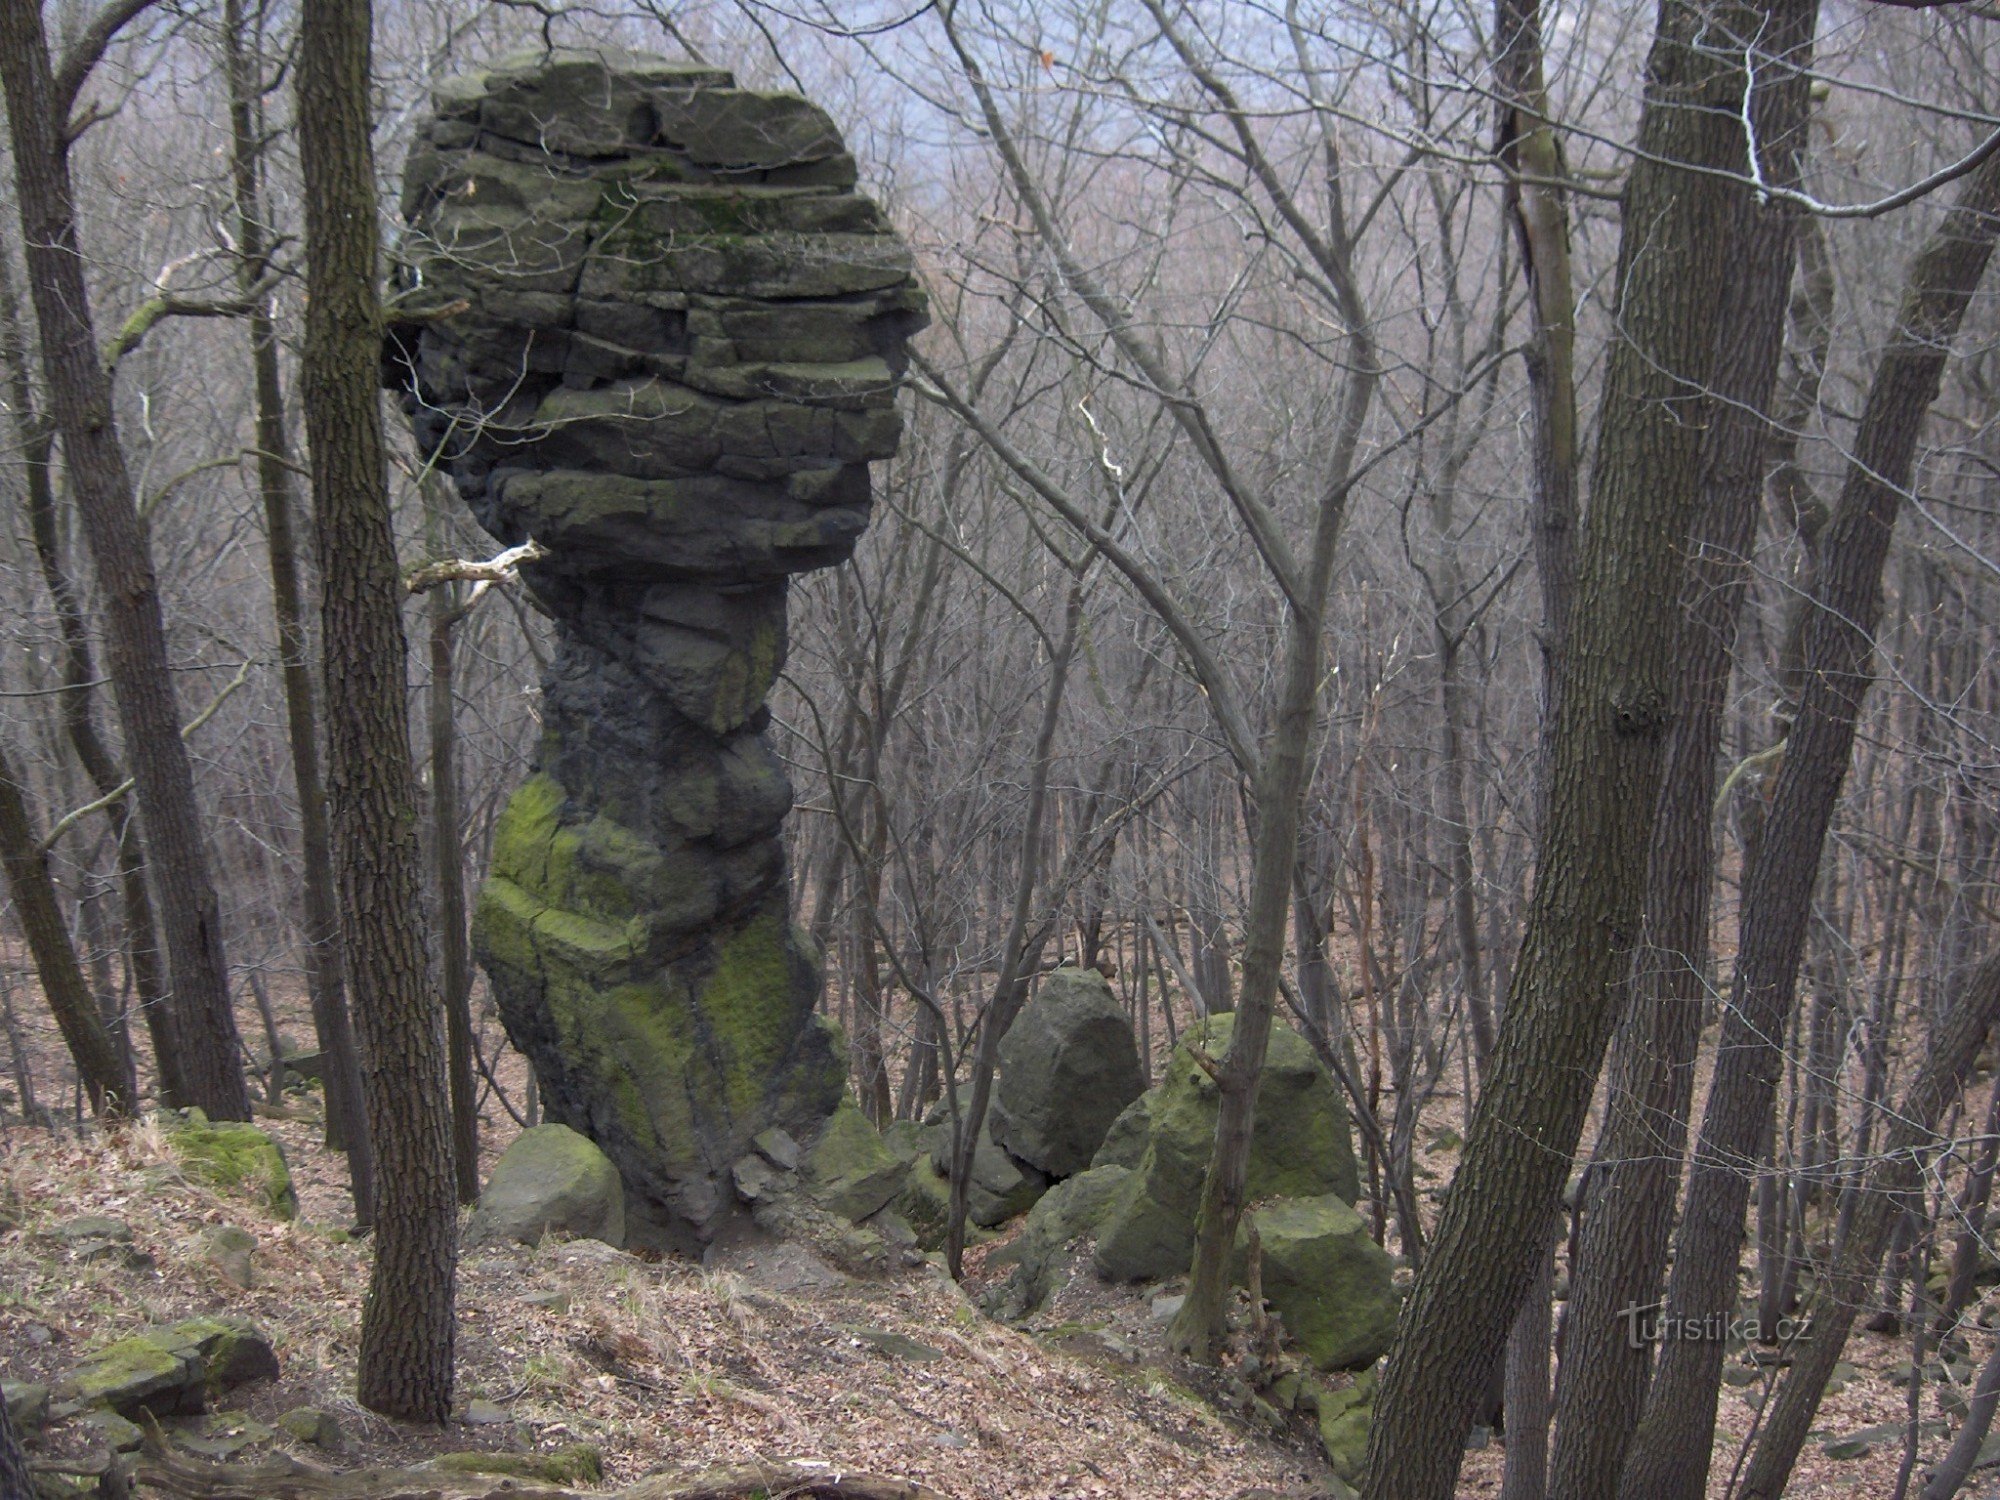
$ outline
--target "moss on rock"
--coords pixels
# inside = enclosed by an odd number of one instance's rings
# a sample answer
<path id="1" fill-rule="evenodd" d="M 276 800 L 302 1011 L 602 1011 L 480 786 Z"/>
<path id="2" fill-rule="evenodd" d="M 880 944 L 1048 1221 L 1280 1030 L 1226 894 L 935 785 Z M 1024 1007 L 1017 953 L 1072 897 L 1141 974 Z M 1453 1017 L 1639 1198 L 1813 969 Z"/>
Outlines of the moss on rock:
<path id="1" fill-rule="evenodd" d="M 284 1219 L 295 1219 L 299 1211 L 286 1158 L 278 1142 L 256 1126 L 243 1122 L 210 1122 L 200 1109 L 192 1109 L 168 1131 L 171 1148 L 187 1173 L 223 1190 L 245 1190 L 271 1212 Z"/>

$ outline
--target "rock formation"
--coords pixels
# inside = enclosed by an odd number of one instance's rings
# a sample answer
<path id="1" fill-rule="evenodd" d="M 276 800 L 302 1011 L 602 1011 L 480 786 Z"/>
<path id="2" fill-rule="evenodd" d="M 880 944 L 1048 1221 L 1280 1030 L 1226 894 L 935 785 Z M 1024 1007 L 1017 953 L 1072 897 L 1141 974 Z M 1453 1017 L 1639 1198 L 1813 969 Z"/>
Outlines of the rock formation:
<path id="1" fill-rule="evenodd" d="M 507 545 L 534 539 L 548 552 L 521 575 L 557 626 L 535 772 L 507 806 L 475 917 L 475 942 L 512 1041 L 534 1061 L 549 1116 L 596 1140 L 621 1171 L 634 1224 L 686 1242 L 710 1238 L 732 1201 L 726 1172 L 769 1127 L 810 1141 L 841 1099 L 846 1063 L 837 1033 L 814 1014 L 821 978 L 810 942 L 791 928 L 779 831 L 792 791 L 765 737 L 765 698 L 785 657 L 787 576 L 846 559 L 869 519 L 869 462 L 894 452 L 901 428 L 894 402 L 907 339 L 925 322 L 910 255 L 874 203 L 854 192 L 855 164 L 825 113 L 796 96 L 739 90 L 726 72 L 621 55 L 561 53 L 515 62 L 440 89 L 407 164 L 398 281 L 403 311 L 387 377 L 406 388 L 413 428 L 483 526 Z"/>

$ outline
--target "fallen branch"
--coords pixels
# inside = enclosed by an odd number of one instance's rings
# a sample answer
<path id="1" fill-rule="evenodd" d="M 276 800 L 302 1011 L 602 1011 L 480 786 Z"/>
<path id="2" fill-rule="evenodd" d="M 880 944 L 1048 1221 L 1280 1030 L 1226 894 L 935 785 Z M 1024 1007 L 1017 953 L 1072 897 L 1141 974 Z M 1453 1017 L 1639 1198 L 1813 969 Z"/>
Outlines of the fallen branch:
<path id="1" fill-rule="evenodd" d="M 285 1457 L 258 1465 L 228 1465 L 190 1459 L 151 1444 L 135 1475 L 138 1488 L 192 1500 L 607 1500 L 606 1496 L 539 1485 L 516 1478 L 462 1474 L 422 1468 L 394 1470 L 370 1469 L 341 1473 L 316 1469 Z M 944 1500 L 937 1492 L 912 1481 L 864 1473 L 844 1474 L 822 1465 L 775 1461 L 716 1470 L 691 1477 L 654 1474 L 615 1494 L 612 1500 L 800 1500 Z"/>
<path id="2" fill-rule="evenodd" d="M 472 581 L 484 586 L 516 579 L 520 565 L 547 557 L 547 550 L 531 538 L 484 561 L 446 559 L 417 568 L 405 580 L 406 590 L 412 594 L 420 594 L 448 582 Z"/>

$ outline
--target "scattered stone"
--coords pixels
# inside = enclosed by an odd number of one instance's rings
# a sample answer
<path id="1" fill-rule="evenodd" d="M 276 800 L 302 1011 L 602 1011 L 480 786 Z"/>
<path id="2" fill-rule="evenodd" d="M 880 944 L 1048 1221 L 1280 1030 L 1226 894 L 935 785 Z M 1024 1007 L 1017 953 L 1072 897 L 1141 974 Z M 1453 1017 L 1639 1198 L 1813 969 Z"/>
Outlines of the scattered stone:
<path id="1" fill-rule="evenodd" d="M 626 1231 L 623 1187 L 613 1163 L 591 1140 L 562 1124 L 547 1124 L 522 1132 L 495 1165 L 470 1222 L 466 1238 L 474 1243 L 508 1240 L 535 1245 L 550 1231 L 618 1246 L 624 1242 Z"/>
<path id="2" fill-rule="evenodd" d="M 463 1424 L 471 1426 L 498 1426 L 510 1424 L 513 1419 L 500 1405 L 487 1398 L 473 1398 L 468 1400 L 458 1418 Z"/>
<path id="3" fill-rule="evenodd" d="M 1357 1378 L 1353 1384 L 1339 1390 L 1322 1390 L 1317 1396 L 1317 1420 L 1321 1445 L 1330 1466 L 1340 1480 L 1350 1481 L 1359 1477 L 1364 1463 L 1375 1390 L 1375 1377 L 1371 1371 Z M 1475 1435 L 1484 1429 L 1474 1428 Z M 1468 1450 L 1474 1446 L 1469 1439 Z"/>
<path id="4" fill-rule="evenodd" d="M 1239 1284 L 1247 1282 L 1249 1236 L 1254 1227 L 1261 1247 L 1261 1283 L 1264 1297 L 1282 1318 L 1286 1330 L 1310 1360 L 1323 1369 L 1364 1368 L 1386 1352 L 1393 1338 L 1401 1302 L 1393 1286 L 1391 1258 L 1371 1238 L 1365 1220 L 1336 1195 L 1305 1199 L 1282 1199 L 1254 1209 L 1239 1228 L 1232 1273 Z"/>
<path id="5" fill-rule="evenodd" d="M 82 1216 L 64 1222 L 55 1228 L 55 1235 L 72 1246 L 92 1242 L 126 1245 L 133 1243 L 133 1233 L 129 1225 L 122 1220 L 101 1216 Z"/>
<path id="6" fill-rule="evenodd" d="M 314 1407 L 299 1407 L 286 1412 L 278 1418 L 278 1427 L 295 1441 L 324 1449 L 330 1452 L 338 1452 L 345 1447 L 345 1435 L 340 1423 L 333 1413 Z"/>
<path id="7" fill-rule="evenodd" d="M 786 1188 L 789 1176 L 775 1168 L 766 1157 L 753 1153 L 740 1159 L 732 1166 L 732 1180 L 737 1194 L 752 1205 L 769 1199 Z"/>
<path id="8" fill-rule="evenodd" d="M 257 1444 L 267 1442 L 276 1436 L 275 1430 L 241 1412 L 215 1413 L 203 1419 L 194 1431 L 182 1430 L 175 1433 L 175 1442 L 188 1451 L 215 1461 L 224 1461 Z"/>
<path id="9" fill-rule="evenodd" d="M 321 1050 L 298 1047 L 288 1047 L 283 1054 L 283 1062 L 286 1073 L 304 1081 L 324 1082 L 327 1064 L 325 1055 Z"/>
<path id="10" fill-rule="evenodd" d="M 932 1164 L 927 1153 L 918 1155 L 911 1161 L 903 1190 L 894 1202 L 897 1212 L 912 1228 L 917 1243 L 922 1249 L 934 1251 L 944 1247 L 948 1233 L 950 1206 L 950 1184 Z"/>
<path id="11" fill-rule="evenodd" d="M 170 1112 L 161 1117 L 169 1123 L 168 1141 L 184 1170 L 190 1175 L 224 1191 L 246 1190 L 275 1216 L 288 1220 L 297 1218 L 298 1207 L 286 1158 L 279 1143 L 263 1130 L 242 1121 L 210 1122 L 201 1109 L 190 1109 L 177 1122 Z"/>
<path id="12" fill-rule="evenodd" d="M 1823 1391 L 1823 1395 L 1830 1396 L 1841 1394 L 1858 1376 L 1858 1370 L 1850 1363 L 1842 1359 L 1836 1363 L 1830 1374 Z"/>
<path id="13" fill-rule="evenodd" d="M 546 1453 L 517 1453 L 474 1451 L 446 1454 L 430 1461 L 427 1467 L 448 1472 L 527 1479 L 554 1485 L 572 1486 L 595 1485 L 603 1481 L 602 1451 L 594 1444 L 579 1442 Z"/>
<path id="14" fill-rule="evenodd" d="M 943 1352 L 932 1346 L 894 1332 L 860 1325 L 839 1325 L 840 1332 L 854 1342 L 866 1346 L 887 1357 L 912 1362 L 931 1362 L 944 1358 Z"/>
<path id="15" fill-rule="evenodd" d="M 212 1393 L 254 1380 L 276 1378 L 280 1368 L 269 1340 L 255 1325 L 241 1319 L 201 1317 L 112 1343 L 88 1356 L 58 1387 L 58 1396 L 81 1407 L 103 1406 L 129 1417 L 146 1410 L 156 1417 L 204 1412 Z"/>
<path id="16" fill-rule="evenodd" d="M 1157 1322 L 1170 1322 L 1178 1314 L 1186 1299 L 1184 1293 L 1157 1295 L 1150 1300 L 1149 1309 L 1152 1319 Z"/>
<path id="17" fill-rule="evenodd" d="M 1214 1137 L 1218 1106 L 1218 1086 L 1193 1056 L 1197 1047 L 1211 1060 L 1225 1054 L 1233 1030 L 1234 1014 L 1221 1014 L 1189 1027 L 1170 1062 L 1162 1083 L 1148 1094 L 1146 1148 L 1104 1220 L 1097 1240 L 1096 1263 L 1099 1273 L 1116 1282 L 1152 1280 L 1185 1272 L 1192 1257 L 1195 1219 Z M 1337 1197 L 1351 1204 L 1358 1193 L 1358 1177 L 1346 1112 L 1335 1084 L 1303 1038 L 1281 1024 L 1274 1024 L 1259 1090 L 1247 1185 L 1248 1199 Z"/>
<path id="18" fill-rule="evenodd" d="M 49 1420 L 51 1397 L 50 1387 L 41 1383 L 0 1380 L 0 1397 L 4 1399 L 11 1420 L 25 1440 L 31 1440 Z"/>
<path id="19" fill-rule="evenodd" d="M 774 1126 L 757 1134 L 753 1139 L 753 1144 L 772 1165 L 785 1172 L 794 1172 L 800 1167 L 802 1150 L 798 1142 L 789 1132 Z"/>
<path id="20" fill-rule="evenodd" d="M 973 1155 L 971 1180 L 967 1190 L 967 1212 L 970 1223 L 990 1229 L 1029 1210 L 1049 1187 L 1049 1177 L 1031 1164 L 1017 1158 L 998 1142 L 995 1132 L 1007 1129 L 1004 1109 L 996 1096 L 990 1102 Z M 949 1104 L 941 1099 L 924 1117 L 931 1170 L 946 1187 L 947 1202 L 953 1158 L 953 1126 Z M 958 1114 L 962 1122 L 969 1105 L 970 1087 L 962 1084 L 958 1090 Z"/>
<path id="21" fill-rule="evenodd" d="M 1117 1166 L 1095 1166 L 1056 1185 L 1032 1207 L 1020 1232 L 988 1257 L 989 1268 L 1013 1265 L 1007 1279 L 987 1296 L 988 1313 L 1003 1321 L 1018 1322 L 1038 1311 L 1052 1299 L 1066 1278 L 1067 1249 L 1078 1240 L 1095 1232 L 1129 1171 Z"/>
<path id="22" fill-rule="evenodd" d="M 886 1148 L 880 1136 L 850 1097 L 844 1096 L 803 1160 L 803 1174 L 809 1198 L 828 1212 L 857 1223 L 887 1206 L 901 1191 L 908 1176 L 909 1166 Z"/>
<path id="23" fill-rule="evenodd" d="M 876 205 L 854 192 L 855 164 L 825 113 L 796 96 L 743 89 L 725 72 L 603 50 L 519 57 L 439 89 L 407 157 L 398 284 L 422 311 L 461 306 L 400 331 L 386 361 L 425 456 L 436 456 L 481 525 L 510 547 L 534 539 L 548 552 L 521 579 L 555 623 L 538 768 L 506 807 L 472 927 L 508 1035 L 533 1061 L 549 1115 L 598 1141 L 625 1180 L 628 1218 L 696 1248 L 741 1211 L 730 1172 L 772 1128 L 811 1142 L 844 1096 L 845 1060 L 836 1029 L 815 1011 L 823 982 L 814 943 L 792 927 L 780 829 L 793 793 L 766 736 L 766 698 L 785 662 L 787 577 L 848 558 L 870 515 L 870 462 L 894 453 L 902 427 L 895 403 L 908 339 L 927 319 L 911 255 Z"/>
<path id="24" fill-rule="evenodd" d="M 543 1309 L 559 1315 L 568 1313 L 572 1300 L 571 1294 L 565 1290 L 543 1290 L 524 1294 L 520 1300 L 526 1305 Z"/>
<path id="25" fill-rule="evenodd" d="M 1869 1428 L 1849 1435 L 1825 1439 L 1821 1445 L 1822 1451 L 1829 1459 L 1849 1461 L 1866 1457 L 1891 1431 L 1887 1423 L 1882 1426 Z"/>
<path id="26" fill-rule="evenodd" d="M 1764 1377 L 1762 1371 L 1756 1366 L 1733 1360 L 1726 1363 L 1723 1368 L 1722 1379 L 1725 1384 L 1737 1388 L 1747 1387 L 1761 1383 Z"/>
<path id="27" fill-rule="evenodd" d="M 255 1285 L 253 1257 L 258 1245 L 255 1237 L 239 1227 L 228 1225 L 213 1225 L 205 1228 L 202 1237 L 206 1257 L 230 1284 L 246 1291 Z"/>
<path id="28" fill-rule="evenodd" d="M 94 1443 L 100 1443 L 114 1452 L 136 1452 L 144 1442 L 144 1430 L 115 1410 L 95 1410 L 82 1417 L 80 1425 Z"/>
<path id="29" fill-rule="evenodd" d="M 1002 1112 L 993 1137 L 1013 1157 L 1058 1180 L 1088 1168 L 1115 1119 L 1145 1090 L 1146 1082 L 1129 1018 L 1102 975 L 1091 969 L 1064 968 L 1044 978 L 1034 999 L 1023 1009 L 1000 1044 L 996 1100 Z"/>

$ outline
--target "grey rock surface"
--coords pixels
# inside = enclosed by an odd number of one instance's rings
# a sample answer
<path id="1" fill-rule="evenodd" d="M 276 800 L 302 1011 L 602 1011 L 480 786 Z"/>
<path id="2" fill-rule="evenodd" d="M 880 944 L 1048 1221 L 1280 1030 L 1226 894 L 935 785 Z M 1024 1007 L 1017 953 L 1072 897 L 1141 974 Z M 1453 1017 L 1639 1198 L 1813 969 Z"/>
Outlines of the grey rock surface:
<path id="1" fill-rule="evenodd" d="M 480 523 L 502 543 L 546 548 L 521 578 L 557 623 L 535 771 L 506 809 L 473 928 L 509 1036 L 534 1062 L 549 1116 L 598 1142 L 624 1177 L 634 1230 L 701 1243 L 738 1204 L 729 1172 L 766 1130 L 814 1140 L 844 1091 L 845 1067 L 834 1032 L 814 1016 L 822 978 L 809 940 L 792 930 L 779 830 L 793 793 L 765 736 L 765 698 L 785 660 L 787 577 L 846 559 L 870 515 L 869 463 L 896 450 L 905 343 L 927 318 L 908 249 L 855 184 L 855 165 L 826 114 L 797 96 L 737 88 L 727 72 L 623 54 L 561 51 L 507 63 L 439 89 L 406 166 L 398 285 L 407 316 L 385 350 L 385 379 L 404 391 L 414 430 Z"/>
<path id="2" fill-rule="evenodd" d="M 534 1245 L 550 1230 L 619 1247 L 625 1239 L 624 1193 L 618 1172 L 606 1155 L 590 1140 L 567 1127 L 555 1123 L 524 1131 L 497 1161 L 468 1226 L 467 1239 L 474 1243 L 511 1240 Z"/>
<path id="3" fill-rule="evenodd" d="M 1037 994 L 1016 1019 L 999 1047 L 1000 1072 L 996 1092 L 1002 1115 L 994 1125 L 994 1138 L 1013 1156 L 1058 1180 L 1088 1168 L 1119 1114 L 1145 1091 L 1146 1083 L 1130 1021 L 1104 978 L 1093 969 L 1063 968 L 1044 978 Z"/>

